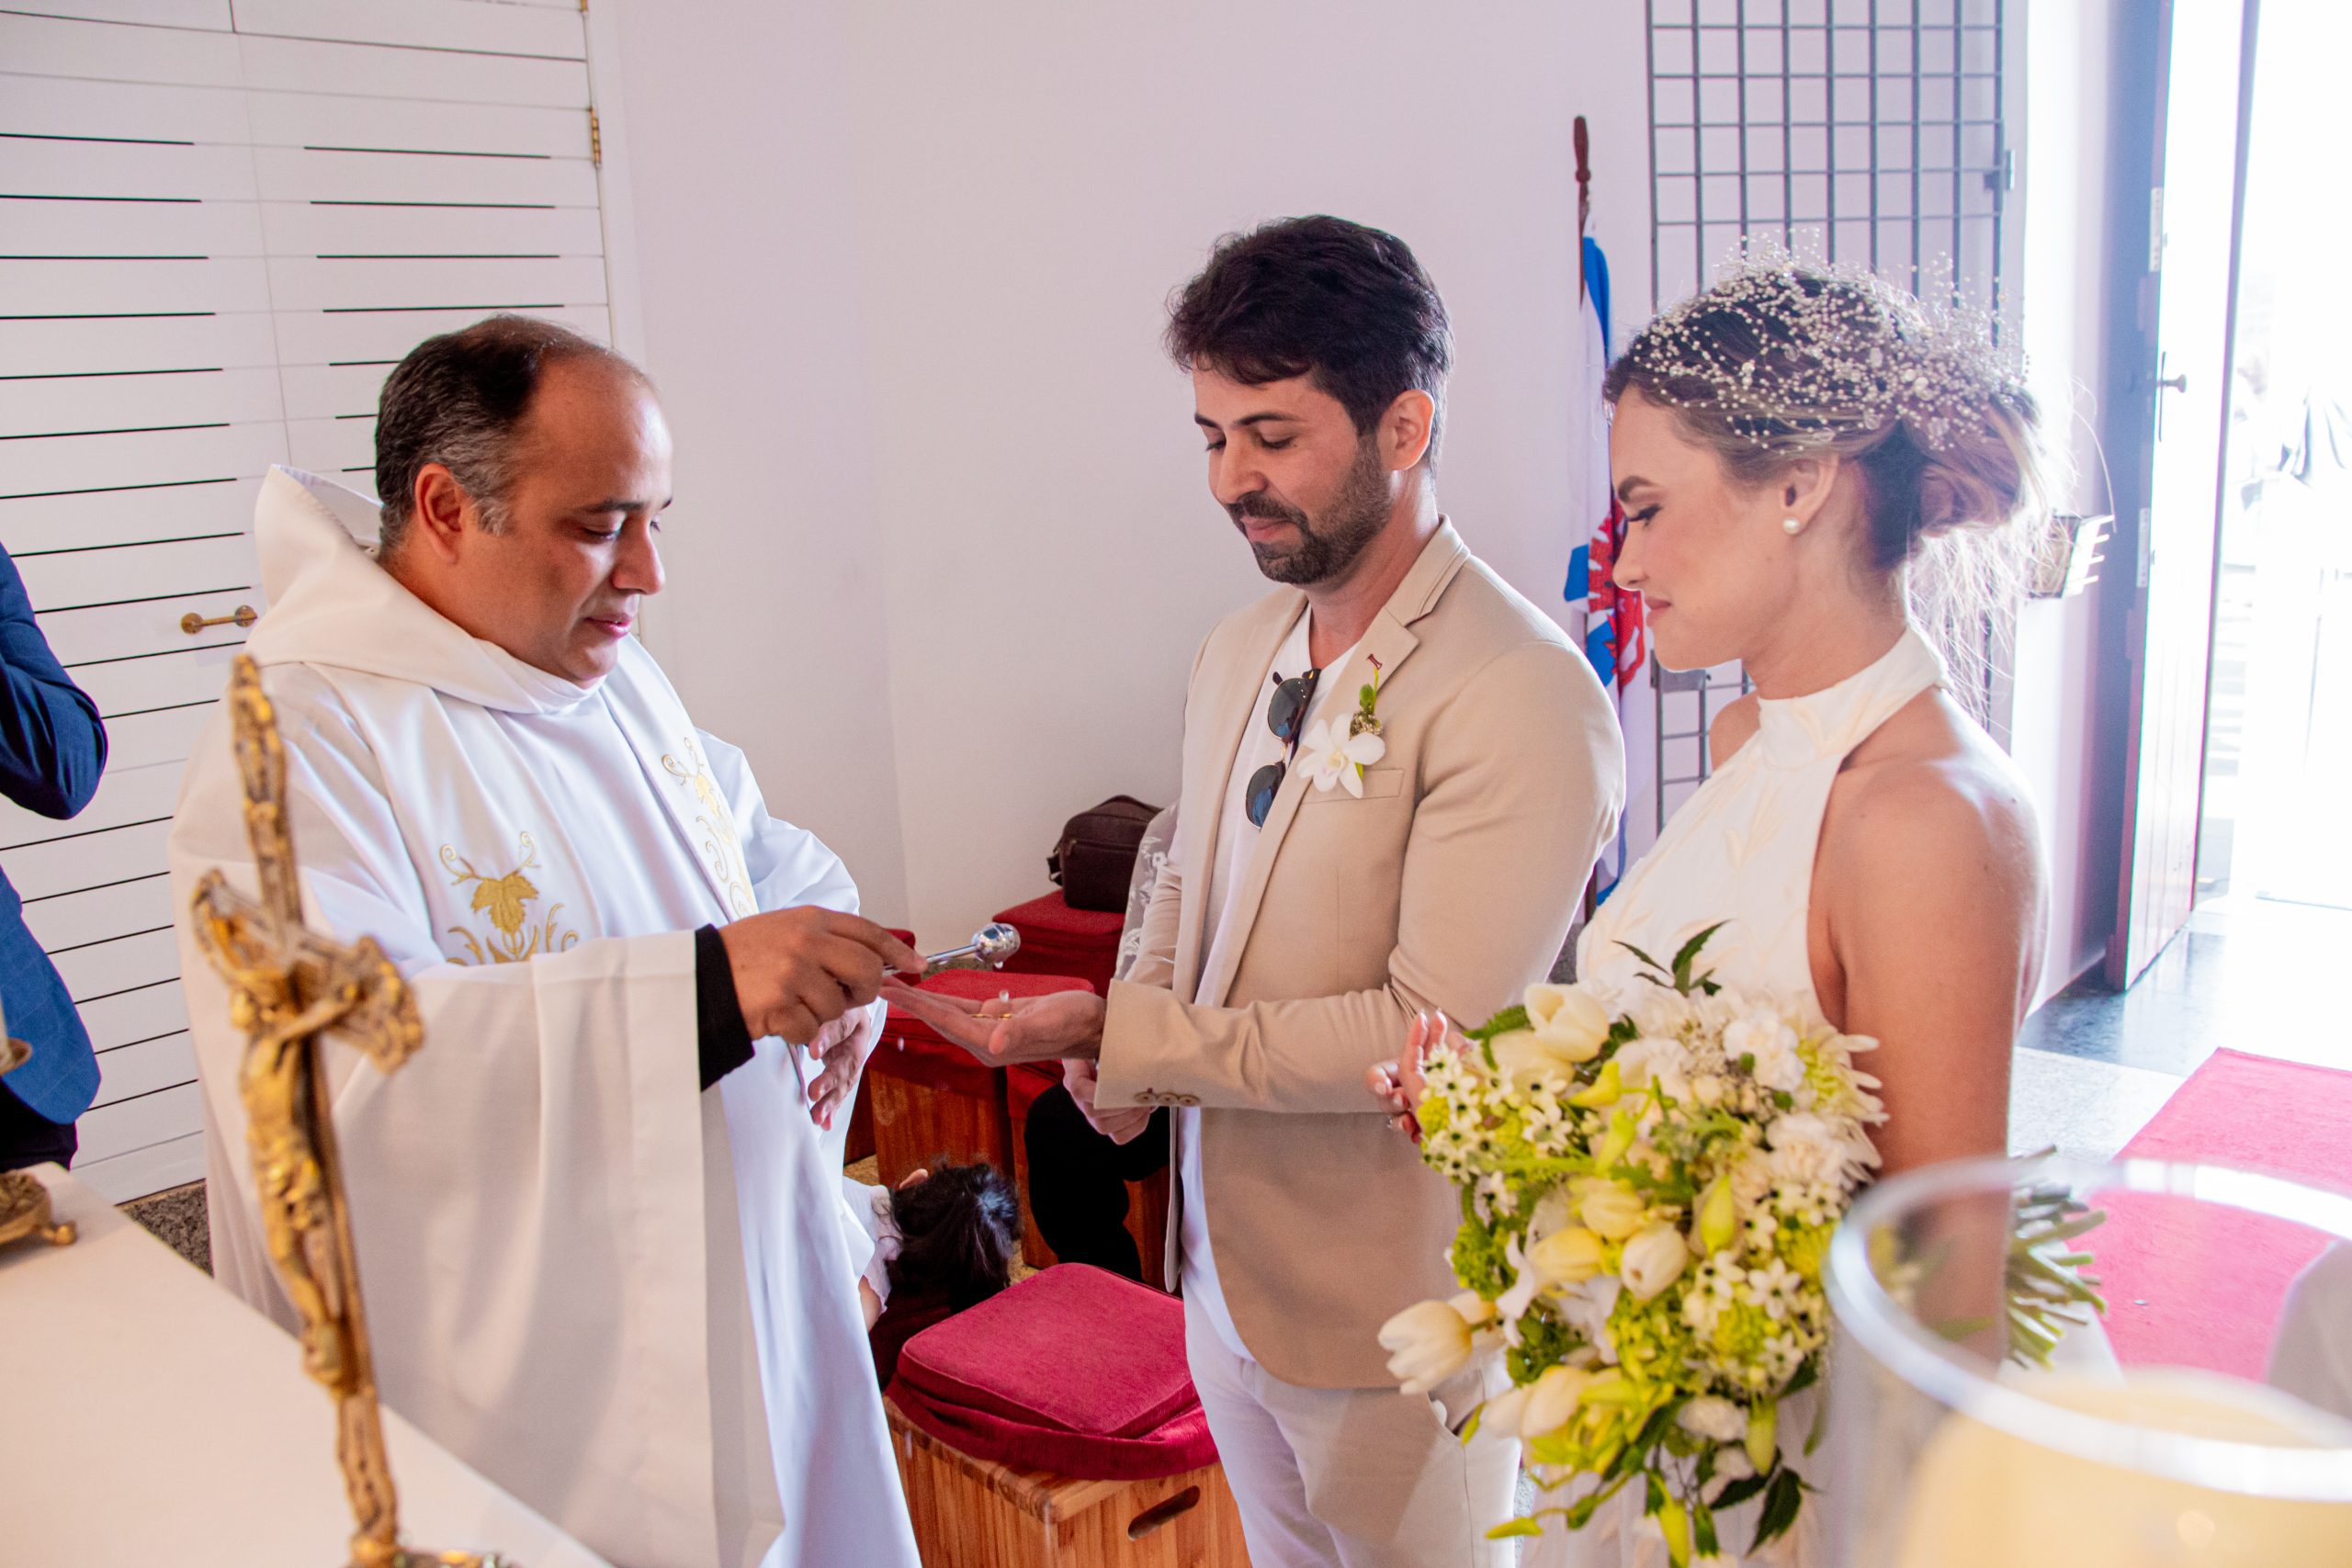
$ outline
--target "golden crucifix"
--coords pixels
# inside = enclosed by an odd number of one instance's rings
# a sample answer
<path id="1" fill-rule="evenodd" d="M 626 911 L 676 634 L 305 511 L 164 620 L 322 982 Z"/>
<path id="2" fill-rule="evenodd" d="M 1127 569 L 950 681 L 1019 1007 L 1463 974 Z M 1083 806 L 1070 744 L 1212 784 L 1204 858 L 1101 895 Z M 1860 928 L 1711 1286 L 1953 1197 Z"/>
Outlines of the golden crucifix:
<path id="1" fill-rule="evenodd" d="M 198 942 L 230 985 L 232 1022 L 250 1037 L 239 1078 L 266 1242 L 281 1280 L 301 1318 L 304 1367 L 334 1398 L 338 1421 L 337 1450 L 356 1522 L 350 1568 L 498 1568 L 498 1558 L 463 1552 L 424 1553 L 405 1551 L 398 1541 L 397 1503 L 385 1449 L 326 1076 L 318 1061 L 317 1041 L 329 1029 L 340 1034 L 389 1076 L 422 1046 L 423 1032 L 413 995 L 372 937 L 345 946 L 306 930 L 287 815 L 284 756 L 273 710 L 251 658 L 238 656 L 227 695 L 243 789 L 245 822 L 261 894 L 258 901 L 229 886 L 217 868 L 203 877 L 192 903 Z"/>
<path id="2" fill-rule="evenodd" d="M 26 1237 L 38 1236 L 56 1246 L 69 1245 L 75 1239 L 76 1228 L 71 1222 L 54 1222 L 49 1191 L 39 1180 L 22 1170 L 0 1171 L 0 1246 Z M 17 1068 L 30 1056 L 30 1046 L 25 1042 L 0 1034 L 0 1077 Z"/>

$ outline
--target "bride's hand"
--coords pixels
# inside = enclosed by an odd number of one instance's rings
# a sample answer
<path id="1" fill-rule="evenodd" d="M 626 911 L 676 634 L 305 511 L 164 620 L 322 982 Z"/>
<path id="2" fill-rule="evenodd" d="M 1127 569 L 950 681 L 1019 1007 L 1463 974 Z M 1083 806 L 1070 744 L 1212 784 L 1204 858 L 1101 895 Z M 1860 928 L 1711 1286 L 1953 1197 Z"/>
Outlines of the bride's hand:
<path id="1" fill-rule="evenodd" d="M 1366 1088 L 1387 1110 L 1392 1126 L 1419 1142 L 1421 1133 L 1414 1112 L 1425 1091 L 1423 1066 L 1439 1050 L 1466 1051 L 1468 1044 L 1466 1038 L 1453 1028 L 1442 1010 L 1418 1014 L 1409 1024 L 1400 1058 L 1377 1064 L 1367 1070 Z"/>

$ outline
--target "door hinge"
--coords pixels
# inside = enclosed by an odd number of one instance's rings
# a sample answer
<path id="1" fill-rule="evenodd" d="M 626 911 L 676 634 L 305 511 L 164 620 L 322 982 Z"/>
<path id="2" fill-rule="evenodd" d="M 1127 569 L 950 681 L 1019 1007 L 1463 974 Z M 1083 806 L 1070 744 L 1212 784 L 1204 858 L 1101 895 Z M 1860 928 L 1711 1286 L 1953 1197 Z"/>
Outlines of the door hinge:
<path id="1" fill-rule="evenodd" d="M 2165 245 L 2165 186 L 2153 186 L 2151 195 L 2148 273 L 2161 272 Z"/>
<path id="2" fill-rule="evenodd" d="M 2154 552 L 2151 508 L 2142 507 L 2139 512 L 2139 524 L 2136 557 L 2136 587 L 2143 592 L 2149 585 Z"/>
<path id="3" fill-rule="evenodd" d="M 602 160 L 601 133 L 600 120 L 596 111 L 592 107 L 588 110 L 592 166 L 600 168 Z"/>

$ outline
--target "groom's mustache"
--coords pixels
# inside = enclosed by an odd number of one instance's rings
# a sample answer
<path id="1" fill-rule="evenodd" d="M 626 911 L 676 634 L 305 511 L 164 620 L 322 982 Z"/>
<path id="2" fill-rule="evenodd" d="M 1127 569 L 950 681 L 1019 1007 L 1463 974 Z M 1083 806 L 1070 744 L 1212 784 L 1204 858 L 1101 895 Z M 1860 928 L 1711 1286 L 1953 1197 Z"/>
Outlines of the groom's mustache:
<path id="1" fill-rule="evenodd" d="M 1256 492 L 1243 497 L 1226 508 L 1238 527 L 1250 519 L 1286 522 L 1307 533 L 1312 532 L 1306 514 L 1301 510 L 1280 502 L 1261 492 Z"/>

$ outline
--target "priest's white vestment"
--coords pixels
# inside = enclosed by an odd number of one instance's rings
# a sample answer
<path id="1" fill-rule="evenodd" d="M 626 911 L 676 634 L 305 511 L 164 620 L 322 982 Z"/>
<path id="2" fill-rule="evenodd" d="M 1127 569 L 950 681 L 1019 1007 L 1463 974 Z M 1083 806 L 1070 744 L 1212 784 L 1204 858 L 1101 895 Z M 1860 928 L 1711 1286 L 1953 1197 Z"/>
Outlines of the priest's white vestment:
<path id="1" fill-rule="evenodd" d="M 284 736 L 293 839 L 310 923 L 345 940 L 374 935 L 416 990 L 425 1047 L 390 1079 L 341 1044 L 326 1049 L 379 1382 L 388 1404 L 594 1550 L 628 1568 L 914 1568 L 917 1559 L 839 1228 L 840 1177 L 807 1110 L 804 1055 L 773 1038 L 707 1094 L 699 1090 L 694 930 L 807 903 L 854 911 L 857 892 L 842 863 L 812 835 L 770 817 L 741 752 L 697 730 L 653 659 L 630 638 L 614 673 L 586 688 L 536 669 L 465 632 L 403 590 L 354 539 L 375 530 L 374 503 L 336 485 L 279 468 L 266 479 L 254 527 L 269 607 L 248 639 Z M 225 714 L 191 759 L 169 845 L 190 1019 L 206 1104 L 212 1251 L 219 1280 L 290 1328 L 297 1321 L 269 1267 L 247 1158 L 237 1070 L 245 1041 L 230 1027 L 224 987 L 192 945 L 186 911 L 197 878 L 215 864 L 254 887 Z"/>

